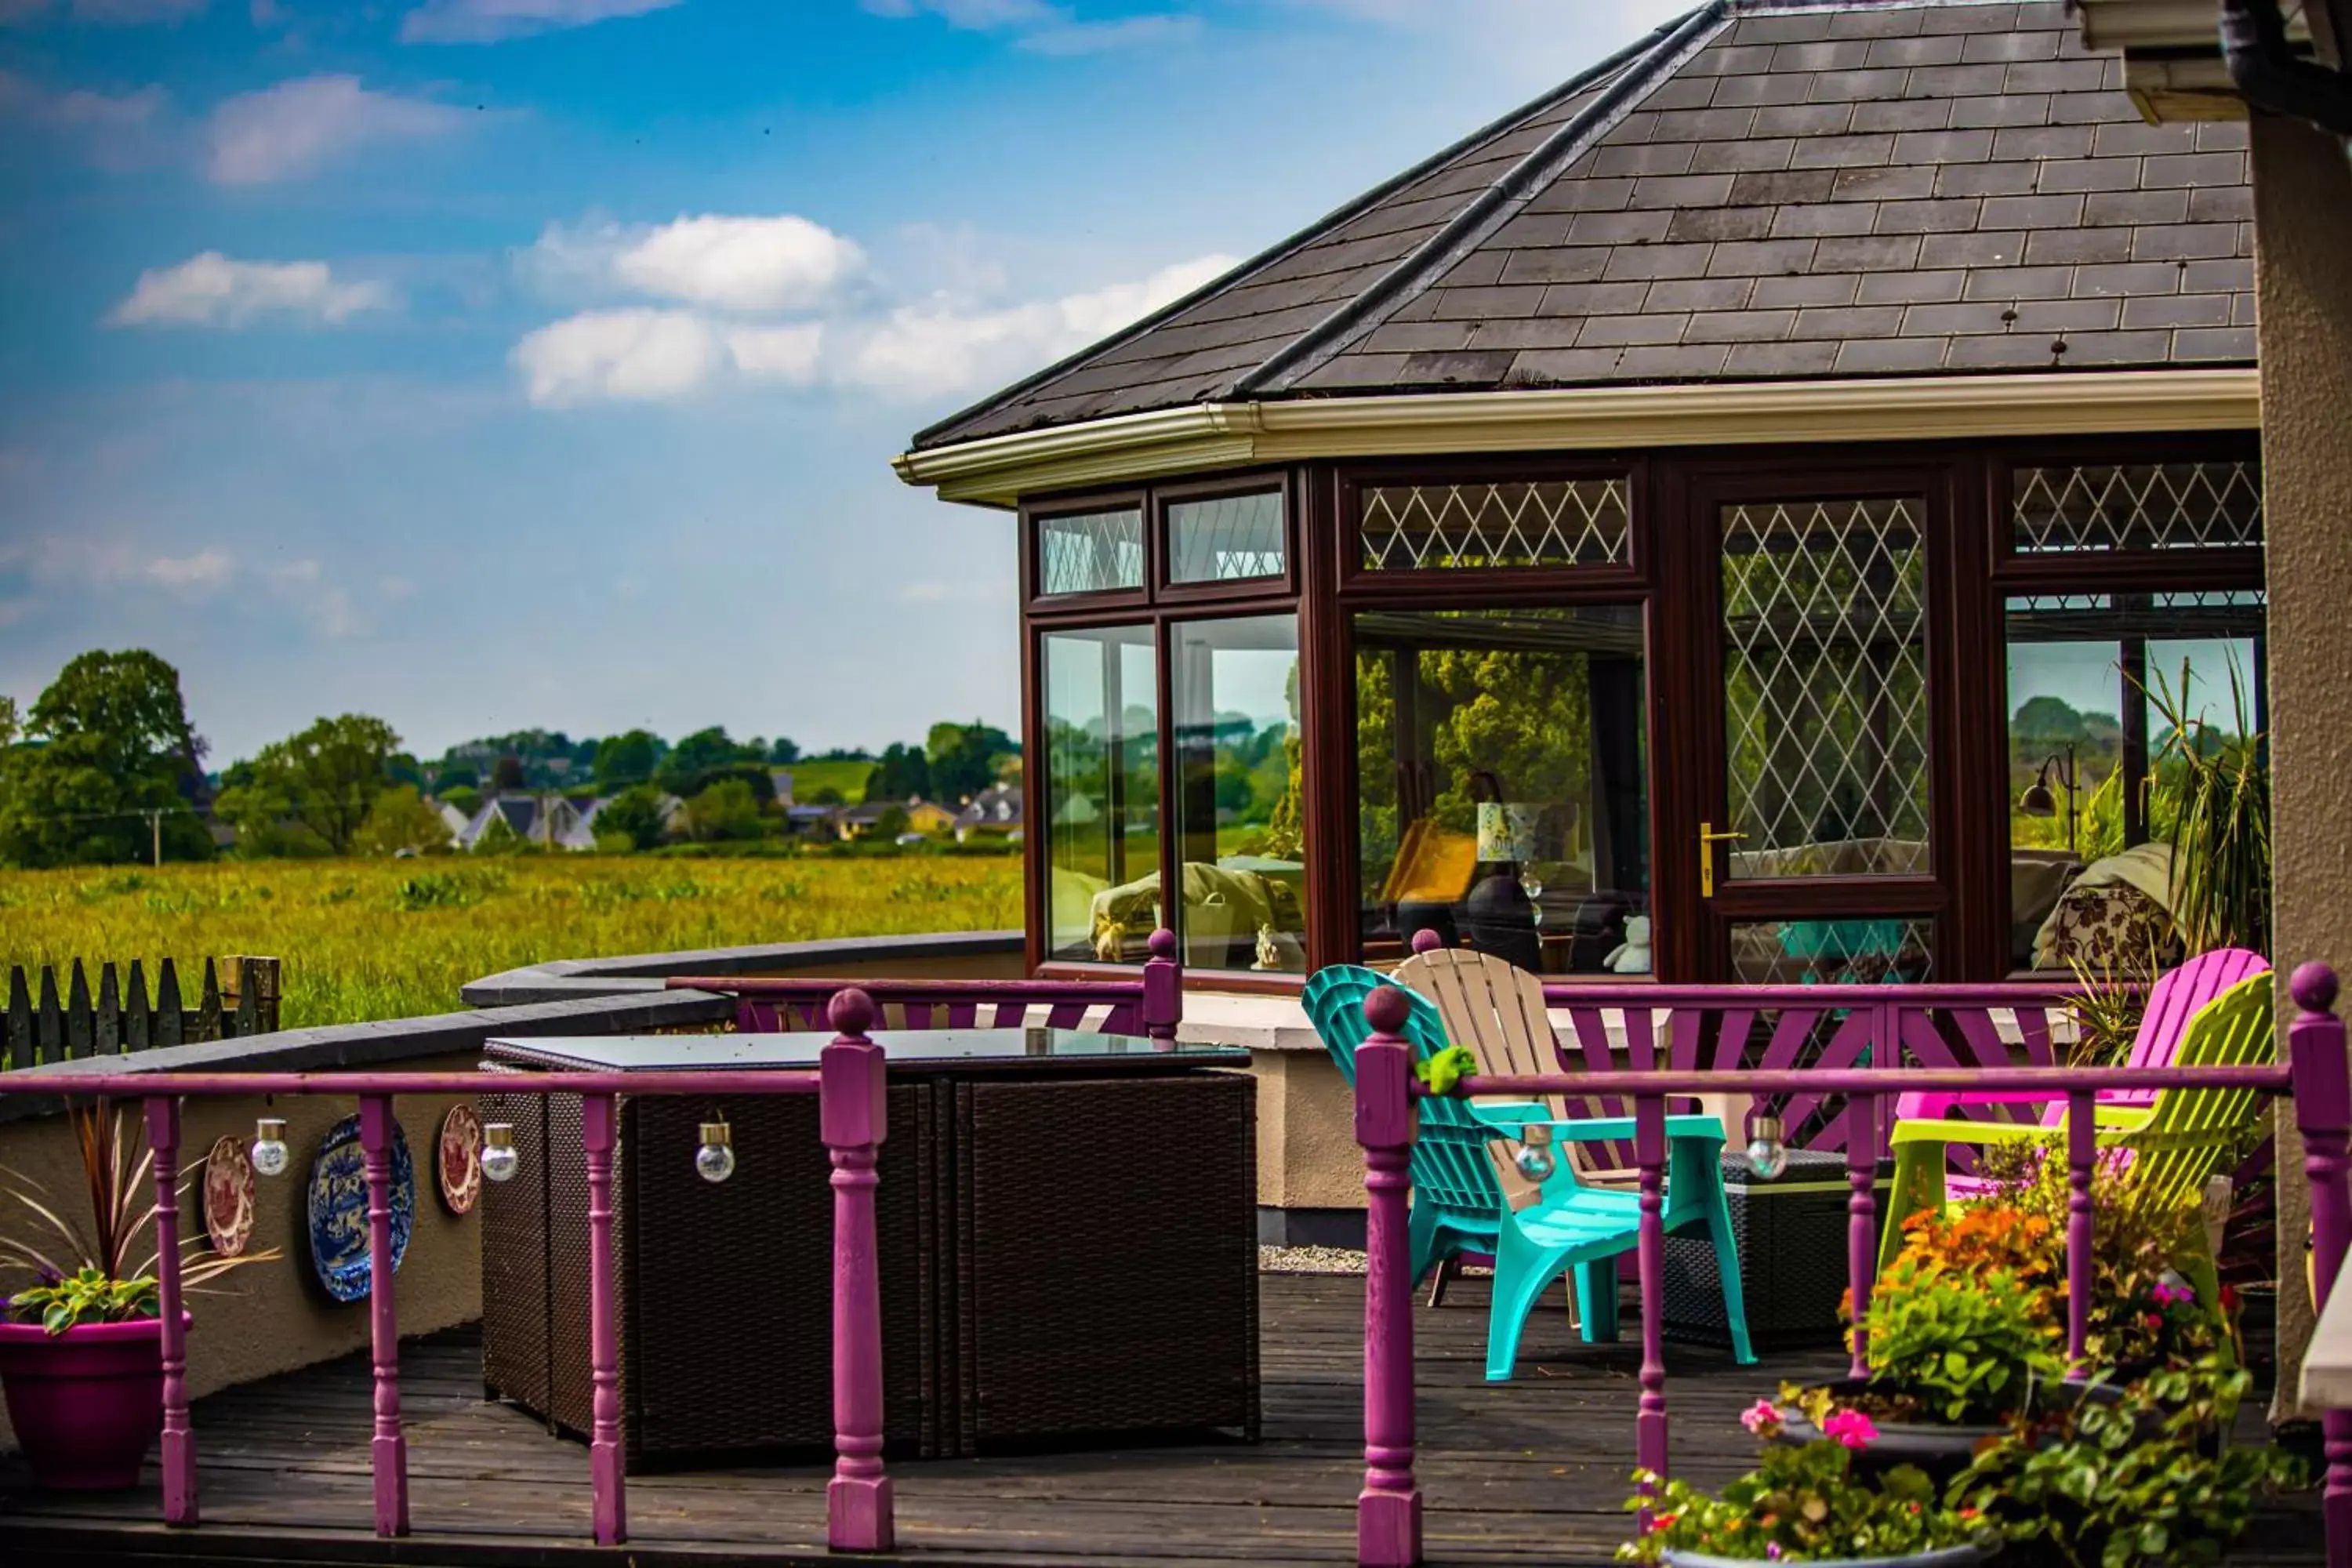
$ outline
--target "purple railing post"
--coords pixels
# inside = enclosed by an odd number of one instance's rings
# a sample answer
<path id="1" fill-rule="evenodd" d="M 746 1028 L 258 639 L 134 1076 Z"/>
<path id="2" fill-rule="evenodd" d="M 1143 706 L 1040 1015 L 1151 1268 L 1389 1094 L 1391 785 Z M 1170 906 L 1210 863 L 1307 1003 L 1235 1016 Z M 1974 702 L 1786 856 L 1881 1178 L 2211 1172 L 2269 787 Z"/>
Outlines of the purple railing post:
<path id="1" fill-rule="evenodd" d="M 876 1210 L 877 1152 L 887 1132 L 886 1061 L 882 1049 L 866 1037 L 877 1009 L 866 992 L 851 986 L 834 995 L 827 1013 L 837 1037 L 820 1050 L 820 1130 L 831 1160 L 834 1208 L 833 1378 L 836 1468 L 827 1489 L 829 1546 L 835 1550 L 884 1552 L 894 1546 L 893 1493 L 883 1462 L 883 1366 Z"/>
<path id="2" fill-rule="evenodd" d="M 192 1526 L 198 1522 L 197 1484 L 185 1373 L 185 1329 L 182 1296 L 177 1180 L 181 1108 L 175 1096 L 154 1096 L 146 1100 L 144 1108 L 156 1193 L 154 1215 L 161 1354 L 163 1416 L 161 1458 L 164 1521 L 169 1525 Z"/>
<path id="3" fill-rule="evenodd" d="M 1181 970 L 1178 961 L 1178 941 L 1173 931 L 1162 927 L 1150 932 L 1148 943 L 1150 955 L 1143 968 L 1141 1015 L 1146 1036 L 1163 1047 L 1173 1048 L 1181 1017 Z"/>
<path id="4" fill-rule="evenodd" d="M 2304 1144 L 2312 1230 L 2314 1310 L 2323 1311 L 2338 1278 L 2348 1242 L 2352 1242 L 2352 1188 L 2347 1188 L 2347 1132 L 2352 1132 L 2352 1065 L 2347 1065 L 2345 1025 L 2331 1012 L 2339 989 L 2335 973 L 2323 963 L 2307 963 L 2294 970 L 2289 988 L 2299 1013 L 2287 1030 L 2296 1122 Z M 2324 1502 L 2326 1560 L 2330 1568 L 2352 1568 L 2352 1411 L 2330 1410 L 2321 1415 L 2326 1470 Z"/>
<path id="5" fill-rule="evenodd" d="M 1664 1097 L 1644 1094 L 1635 1100 L 1635 1156 L 1639 1170 L 1637 1261 L 1642 1309 L 1642 1342 L 1637 1422 L 1637 1467 L 1662 1479 L 1668 1471 L 1668 1426 L 1664 1394 L 1663 1281 L 1664 1258 L 1663 1213 L 1665 1148 Z M 1646 1507 L 1640 1513 L 1641 1528 L 1647 1530 L 1650 1512 Z M 1643 1493 L 1652 1495 L 1654 1488 L 1644 1482 Z"/>
<path id="6" fill-rule="evenodd" d="M 1849 1096 L 1847 1110 L 1847 1173 L 1850 1188 L 1848 1237 L 1852 1330 L 1849 1375 L 1859 1380 L 1869 1376 L 1867 1311 L 1876 1265 L 1877 1245 L 1874 1191 L 1876 1170 L 1878 1095 L 1871 1093 Z"/>
<path id="7" fill-rule="evenodd" d="M 361 1135 L 368 1200 L 370 1276 L 369 1284 L 373 1383 L 373 1429 L 371 1446 L 375 1533 L 387 1537 L 405 1536 L 409 1531 L 409 1505 L 404 1439 L 400 1411 L 398 1334 L 394 1276 L 393 1209 L 393 1146 L 394 1128 L 392 1099 L 384 1095 L 366 1095 L 361 1100 Z"/>
<path id="8" fill-rule="evenodd" d="M 1365 1330 L 1365 1484 L 1358 1498 L 1359 1563 L 1366 1568 L 1412 1568 L 1422 1561 L 1422 1498 L 1413 1475 L 1412 1263 L 1409 1236 L 1410 1155 L 1418 1123 L 1412 1098 L 1411 1048 L 1400 1036 L 1410 1014 L 1404 993 L 1381 984 L 1362 1004 L 1373 1035 L 1356 1049 L 1356 1137 L 1365 1152 L 1368 1258 Z"/>
<path id="9" fill-rule="evenodd" d="M 2096 1155 L 2095 1092 L 2076 1090 L 2067 1096 L 2069 1189 L 2067 1244 L 2069 1379 L 2087 1378 L 2086 1351 L 2087 1318 L 2094 1288 L 2094 1215 L 2092 1183 Z"/>
<path id="10" fill-rule="evenodd" d="M 590 1351 L 592 1381 L 591 1433 L 592 1517 L 594 1541 L 601 1545 L 621 1544 L 627 1537 L 625 1480 L 620 1418 L 617 1315 L 613 1230 L 613 1167 L 617 1129 L 617 1105 L 612 1094 L 590 1094 L 582 1098 L 582 1136 L 588 1189 Z"/>

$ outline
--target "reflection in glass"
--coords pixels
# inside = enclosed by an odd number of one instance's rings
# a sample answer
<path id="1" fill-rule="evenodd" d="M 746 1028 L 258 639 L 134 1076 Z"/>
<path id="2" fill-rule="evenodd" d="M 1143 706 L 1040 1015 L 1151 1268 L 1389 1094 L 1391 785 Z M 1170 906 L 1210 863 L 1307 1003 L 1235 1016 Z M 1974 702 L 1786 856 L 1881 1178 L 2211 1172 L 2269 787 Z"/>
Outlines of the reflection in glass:
<path id="1" fill-rule="evenodd" d="M 1484 611 L 1364 613 L 1354 619 L 1361 893 L 1367 956 L 1402 956 L 1417 930 L 1433 929 L 1448 947 L 1465 942 L 1535 972 L 1648 972 L 1648 865 L 1643 614 L 1634 605 Z"/>
<path id="2" fill-rule="evenodd" d="M 1054 958 L 1140 963 L 1150 932 L 1162 921 L 1158 892 L 1159 832 L 1158 710 L 1151 630 L 1146 626 L 1050 633 L 1042 639 L 1045 712 L 1047 953 Z"/>
<path id="3" fill-rule="evenodd" d="M 1049 595 L 1137 589 L 1143 583 L 1143 540 L 1141 510 L 1132 507 L 1098 512 L 1041 518 L 1036 521 L 1039 559 L 1038 592 Z"/>
<path id="4" fill-rule="evenodd" d="M 1925 917 L 1875 916 L 1857 918 L 1734 923 L 1729 931 L 1733 967 L 1739 983 L 1753 984 L 1912 984 L 1933 980 L 1932 948 L 1933 921 Z"/>
<path id="5" fill-rule="evenodd" d="M 1178 931 L 1188 967 L 1299 972 L 1305 971 L 1304 866 L 1297 646 L 1295 616 L 1284 615 L 1178 624 L 1172 629 L 1172 734 L 1179 791 L 1176 816 L 1182 905 Z"/>
<path id="6" fill-rule="evenodd" d="M 1279 490 L 1169 503 L 1166 510 L 1170 581 L 1180 584 L 1282 576 L 1286 568 L 1283 499 Z"/>

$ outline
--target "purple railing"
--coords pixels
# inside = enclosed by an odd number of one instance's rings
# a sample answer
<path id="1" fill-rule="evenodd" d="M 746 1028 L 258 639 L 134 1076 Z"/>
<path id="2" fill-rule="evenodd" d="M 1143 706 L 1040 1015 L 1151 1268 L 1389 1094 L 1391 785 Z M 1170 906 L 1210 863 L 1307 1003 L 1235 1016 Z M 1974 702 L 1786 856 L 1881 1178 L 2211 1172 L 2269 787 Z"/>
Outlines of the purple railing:
<path id="1" fill-rule="evenodd" d="M 1633 1107 L 1633 1162 L 1639 1169 L 1638 1271 L 1643 1310 L 1635 1447 L 1639 1468 L 1664 1477 L 1669 1451 L 1662 1328 L 1665 1097 L 1730 1091 L 1760 1096 L 1844 1097 L 1854 1373 L 1866 1373 L 1868 1306 L 1876 1258 L 1875 1180 L 1880 1099 L 1908 1091 L 1979 1091 L 2068 1101 L 2068 1352 L 2080 1371 L 2091 1295 L 2095 1099 L 2101 1091 L 2203 1088 L 2291 1095 L 2310 1189 L 2316 1305 L 2324 1309 L 2352 1235 L 2351 1075 L 2334 972 L 2316 963 L 2296 970 L 2290 987 L 2299 1013 L 2287 1031 L 2288 1063 L 2257 1067 L 2071 1068 L 2011 1065 L 2006 1049 L 1989 1066 L 1853 1064 L 1744 1068 L 1735 1054 L 1721 1069 L 1669 1056 L 1660 1069 L 1654 1045 L 1609 1080 L 1610 1094 Z M 1359 1561 L 1370 1568 L 1411 1568 L 1421 1562 L 1422 1495 L 1413 1475 L 1412 1289 L 1407 1228 L 1415 1098 L 1428 1091 L 1412 1076 L 1404 993 L 1381 986 L 1363 1003 L 1373 1034 L 1356 1052 L 1356 1134 L 1365 1154 L 1368 1232 L 1365 1348 L 1365 1483 L 1358 1500 Z M 1596 1002 L 1594 989 L 1575 988 L 1570 1006 L 1667 1008 L 1671 1018 L 1717 1013 L 1736 1040 L 1748 1035 L 1728 1023 L 1776 1006 L 1853 1009 L 1838 1031 L 1870 1029 L 1872 1039 L 1910 1040 L 1903 1024 L 1927 1007 L 1981 1007 L 1988 987 L 1911 987 L 1937 994 L 1927 1002 L 1891 998 L 1873 987 L 1752 989 L 1616 988 Z M 2325 1513 L 2327 1568 L 2352 1568 L 2352 1411 L 2323 1414 L 2326 1462 Z M 1590 1073 L 1464 1078 L 1454 1093 L 1528 1099 L 1592 1093 Z"/>
<path id="2" fill-rule="evenodd" d="M 593 1529 L 598 1545 L 621 1544 L 627 1537 L 622 1443 L 612 1194 L 617 1096 L 817 1096 L 835 1199 L 832 1358 L 836 1461 L 828 1489 L 828 1544 L 836 1551 L 878 1552 L 893 1549 L 893 1492 L 882 1461 L 882 1356 L 875 1209 L 877 1154 L 886 1131 L 884 1051 L 868 1037 L 876 1005 L 861 988 L 845 987 L 830 997 L 829 1015 L 837 1037 L 821 1048 L 814 1069 L 610 1072 L 54 1073 L 17 1083 L 0 1074 L 0 1094 L 142 1098 L 153 1160 L 163 1413 L 161 1455 L 164 1522 L 189 1527 L 199 1522 L 196 1464 L 186 1384 L 177 1195 L 181 1099 L 192 1096 L 324 1095 L 359 1098 L 370 1238 L 373 1424 L 371 1446 L 375 1532 L 384 1537 L 406 1535 L 410 1526 L 392 1239 L 394 1100 L 400 1094 L 580 1095 L 589 1201 Z"/>
<path id="3" fill-rule="evenodd" d="M 885 1026 L 916 1029 L 1022 1027 L 1033 1022 L 1049 1027 L 1142 1037 L 1172 1043 L 1181 1020 L 1181 972 L 1173 931 L 1162 929 L 1150 933 L 1148 958 L 1135 980 L 1052 980 L 855 979 L 817 976 L 671 976 L 667 987 L 735 996 L 739 1031 L 764 1033 L 822 1027 L 831 998 L 848 989 L 862 989 L 875 1004 Z"/>

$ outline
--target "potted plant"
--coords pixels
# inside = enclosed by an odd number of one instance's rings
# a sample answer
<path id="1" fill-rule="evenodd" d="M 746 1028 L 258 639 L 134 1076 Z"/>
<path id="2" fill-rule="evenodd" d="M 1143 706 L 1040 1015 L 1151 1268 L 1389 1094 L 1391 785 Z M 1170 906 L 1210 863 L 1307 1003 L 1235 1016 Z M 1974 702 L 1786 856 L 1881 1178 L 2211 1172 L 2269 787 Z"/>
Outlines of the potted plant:
<path id="1" fill-rule="evenodd" d="M 135 1485 L 143 1456 L 161 1426 L 161 1327 L 154 1254 L 134 1262 L 141 1237 L 153 1221 L 153 1204 L 142 1202 L 152 1160 L 124 1135 L 123 1119 L 101 1102 L 71 1109 L 91 1209 L 88 1230 L 62 1215 L 39 1183 L 8 1170 L 11 1205 L 34 1218 L 54 1239 L 0 1234 L 0 1261 L 34 1271 L 35 1283 L 14 1293 L 0 1310 L 0 1376 L 13 1427 L 41 1486 L 73 1490 Z M 276 1250 L 223 1258 L 198 1247 L 183 1262 L 182 1279 L 192 1289 L 241 1265 L 275 1259 Z"/>
<path id="2" fill-rule="evenodd" d="M 1959 1568 L 1980 1562 L 1999 1547 L 2000 1535 L 1974 1505 L 1957 1505 L 1939 1499 L 1933 1480 L 1916 1467 L 1904 1465 L 1873 1472 L 1853 1464 L 1872 1437 L 1867 1418 L 1854 1415 L 1843 1421 L 1842 1436 L 1765 1449 L 1758 1468 L 1709 1497 L 1677 1480 L 1659 1483 L 1654 1477 L 1636 1476 L 1657 1494 L 1631 1500 L 1627 1508 L 1652 1510 L 1646 1530 L 1617 1551 L 1620 1560 L 1684 1568 L 1740 1568 L 1756 1563 L 1818 1565 L 1822 1568 Z"/>
<path id="3" fill-rule="evenodd" d="M 2251 1519 L 2256 1497 L 2266 1487 L 2294 1485 L 2301 1466 L 2277 1448 L 2218 1447 L 2204 1436 L 2245 1394 L 2251 1375 L 2215 1355 L 2189 1367 L 2160 1368 L 2132 1386 L 2114 1405 L 2085 1402 L 2016 1426 L 2009 1435 L 1983 1447 L 1950 1489 L 1950 1500 L 1999 1527 L 2022 1563 L 2053 1568 L 2147 1568 L 2217 1563 Z"/>

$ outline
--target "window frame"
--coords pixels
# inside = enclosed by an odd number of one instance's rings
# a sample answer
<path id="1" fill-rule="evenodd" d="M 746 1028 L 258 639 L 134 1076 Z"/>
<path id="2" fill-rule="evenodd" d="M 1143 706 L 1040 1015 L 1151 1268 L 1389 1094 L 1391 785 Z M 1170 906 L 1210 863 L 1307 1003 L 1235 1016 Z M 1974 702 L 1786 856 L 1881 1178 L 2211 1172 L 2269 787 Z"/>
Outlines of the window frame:
<path id="1" fill-rule="evenodd" d="M 1299 589 L 1299 532 L 1295 477 L 1286 472 L 1275 476 L 1233 476 L 1153 487 L 1148 521 L 1147 568 L 1155 603 L 1177 605 L 1227 603 L 1239 596 L 1254 598 L 1275 593 L 1296 598 Z M 1249 577 L 1180 583 L 1173 578 L 1174 550 L 1170 511 L 1172 505 L 1267 494 L 1277 496 L 1281 508 L 1283 572 Z"/>

